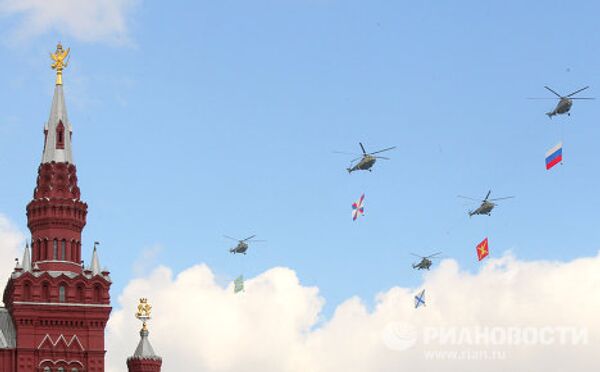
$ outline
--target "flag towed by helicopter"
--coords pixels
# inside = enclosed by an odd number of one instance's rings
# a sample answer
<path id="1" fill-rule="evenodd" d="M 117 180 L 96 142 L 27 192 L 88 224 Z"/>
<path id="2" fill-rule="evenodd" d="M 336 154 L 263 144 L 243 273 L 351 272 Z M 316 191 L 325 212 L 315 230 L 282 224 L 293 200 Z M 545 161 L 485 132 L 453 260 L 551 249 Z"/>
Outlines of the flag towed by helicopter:
<path id="1" fill-rule="evenodd" d="M 353 221 L 355 221 L 359 216 L 364 215 L 364 208 L 363 204 L 365 195 L 363 193 L 357 202 L 353 203 L 352 206 L 353 211 L 352 212 Z"/>
<path id="2" fill-rule="evenodd" d="M 415 308 L 417 308 L 420 306 L 425 306 L 425 289 L 424 289 L 414 297 L 415 299 Z"/>
<path id="3" fill-rule="evenodd" d="M 489 255 L 489 253 L 488 238 L 486 237 L 485 239 L 476 246 L 477 255 L 478 257 L 478 261 L 482 260 Z"/>
<path id="4" fill-rule="evenodd" d="M 234 280 L 234 293 L 238 293 L 244 290 L 244 280 L 243 275 L 240 275 L 239 277 Z"/>
<path id="5" fill-rule="evenodd" d="M 546 169 L 549 170 L 557 164 L 560 163 L 562 164 L 562 142 L 560 142 L 546 153 L 545 164 L 546 162 Z"/>

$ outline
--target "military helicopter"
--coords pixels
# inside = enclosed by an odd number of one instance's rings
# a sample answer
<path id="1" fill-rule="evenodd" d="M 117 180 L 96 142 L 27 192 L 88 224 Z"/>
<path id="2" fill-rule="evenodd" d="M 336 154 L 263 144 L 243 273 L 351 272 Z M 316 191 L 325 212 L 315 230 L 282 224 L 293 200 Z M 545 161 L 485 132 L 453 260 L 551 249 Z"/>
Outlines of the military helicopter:
<path id="1" fill-rule="evenodd" d="M 411 255 L 416 256 L 421 258 L 421 262 L 412 265 L 413 269 L 415 269 L 420 270 L 425 269 L 429 270 L 432 264 L 432 260 L 430 259 L 437 258 L 441 258 L 439 257 L 435 257 L 442 253 L 443 252 L 439 252 L 428 256 L 422 256 L 417 254 L 411 253 Z"/>
<path id="2" fill-rule="evenodd" d="M 234 247 L 229 250 L 231 254 L 232 253 L 235 254 L 240 253 L 245 255 L 249 247 L 248 244 L 250 242 L 263 242 L 263 240 L 253 240 L 253 238 L 257 235 L 253 235 L 245 239 L 240 240 L 226 235 L 224 235 L 224 237 L 238 242 L 238 244 Z"/>
<path id="3" fill-rule="evenodd" d="M 477 209 L 468 212 L 469 216 L 470 217 L 474 215 L 486 215 L 490 216 L 493 209 L 497 204 L 493 202 L 506 199 L 514 198 L 514 196 L 504 197 L 499 198 L 489 199 L 491 193 L 491 189 L 484 199 L 480 201 L 480 200 L 464 196 L 458 195 L 458 197 L 475 201 L 482 203 Z"/>
<path id="4" fill-rule="evenodd" d="M 550 119 L 553 116 L 566 113 L 570 117 L 570 110 L 572 106 L 574 99 L 579 99 L 590 100 L 596 98 L 588 97 L 572 97 L 576 94 L 580 92 L 589 88 L 589 85 L 563 97 L 558 93 L 546 85 L 545 88 L 558 97 L 554 98 L 531 98 L 534 99 L 560 99 L 553 111 L 545 113 Z"/>
<path id="5" fill-rule="evenodd" d="M 391 160 L 389 158 L 380 156 L 375 156 L 375 154 L 391 150 L 396 148 L 396 146 L 391 147 L 373 152 L 367 153 L 362 143 L 359 142 L 362 151 L 362 155 L 356 158 L 351 161 L 351 166 L 346 169 L 348 173 L 352 173 L 354 171 L 361 170 L 365 170 L 372 171 L 371 169 L 375 163 L 377 159 Z M 358 163 L 352 166 L 353 163 L 358 160 Z"/>

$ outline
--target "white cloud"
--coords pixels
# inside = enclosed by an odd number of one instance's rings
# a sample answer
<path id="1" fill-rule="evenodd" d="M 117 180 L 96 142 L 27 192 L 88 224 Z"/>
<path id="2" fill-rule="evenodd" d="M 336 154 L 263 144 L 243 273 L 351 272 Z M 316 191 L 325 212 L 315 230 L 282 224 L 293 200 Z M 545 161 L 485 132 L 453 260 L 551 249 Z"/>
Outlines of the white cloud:
<path id="1" fill-rule="evenodd" d="M 18 39 L 27 39 L 51 31 L 56 31 L 73 38 L 88 42 L 103 41 L 116 44 L 121 44 L 129 42 L 127 22 L 127 15 L 139 0 L 4 0 L 0 0 L 0 14 L 7 16 L 19 15 L 20 21 L 14 31 L 14 36 Z"/>
<path id="2" fill-rule="evenodd" d="M 6 283 L 15 266 L 15 258 L 21 259 L 23 254 L 24 240 L 25 238 L 18 228 L 11 223 L 4 215 L 0 214 L 0 283 Z"/>
<path id="3" fill-rule="evenodd" d="M 557 371 L 571 370 L 596 371 L 600 366 L 596 353 L 600 344 L 600 256 L 580 259 L 565 263 L 539 261 L 525 262 L 508 255 L 499 259 L 490 259 L 477 274 L 462 272 L 454 260 L 446 260 L 425 276 L 423 287 L 427 289 L 427 307 L 416 309 L 412 306 L 415 289 L 396 287 L 378 295 L 374 309 L 370 312 L 359 298 L 352 298 L 339 305 L 330 319 L 323 322 L 321 313 L 324 302 L 316 288 L 302 286 L 292 269 L 273 268 L 246 283 L 246 292 L 234 296 L 232 286 L 223 288 L 217 284 L 211 270 L 205 265 L 194 266 L 175 276 L 168 268 L 160 267 L 146 277 L 130 281 L 117 301 L 123 310 L 115 310 L 107 327 L 108 371 L 114 372 L 123 370 L 126 358 L 133 353 L 139 339 L 139 326 L 133 316 L 138 297 L 148 297 L 154 306 L 154 317 L 150 326 L 150 339 L 157 353 L 163 356 L 163 371 L 192 370 L 210 372 L 257 371 L 264 372 L 374 372 L 416 369 L 420 371 L 530 371 L 534 370 Z M 514 345 L 518 340 L 515 332 L 542 334 L 547 344 Z M 576 345 L 560 345 L 560 332 L 565 326 L 574 327 Z M 459 337 L 444 344 L 435 336 L 444 331 L 447 336 L 454 329 Z M 470 352 L 471 360 L 454 360 L 466 351 Z M 513 345 L 501 338 L 511 332 Z M 499 341 L 501 345 L 485 344 L 487 331 L 488 342 Z"/>
<path id="4" fill-rule="evenodd" d="M 600 366 L 596 353 L 600 345 L 600 256 L 578 259 L 570 262 L 520 261 L 509 255 L 496 259 L 490 259 L 477 274 L 462 271 L 454 260 L 446 260 L 425 276 L 423 286 L 427 291 L 427 307 L 414 309 L 413 296 L 417 289 L 395 287 L 377 295 L 374 308 L 370 311 L 358 297 L 351 298 L 338 306 L 330 319 L 322 320 L 323 299 L 316 288 L 302 286 L 292 269 L 274 268 L 246 282 L 246 292 L 235 295 L 231 285 L 224 289 L 206 265 L 194 266 L 174 276 L 170 269 L 161 266 L 147 276 L 130 281 L 118 299 L 120 310 L 114 311 L 107 327 L 107 372 L 124 371 L 126 358 L 132 354 L 139 340 L 139 323 L 132 317 L 138 297 L 148 297 L 154 306 L 150 338 L 156 351 L 163 356 L 163 372 L 194 369 L 209 372 L 329 372 L 333 371 L 360 372 L 393 371 L 416 368 L 420 371 L 502 372 L 507 371 L 564 371 L 567 364 L 569 370 L 596 371 Z M 7 279 L 14 266 L 14 257 L 21 257 L 24 235 L 5 217 L 0 214 L 0 278 Z"/>

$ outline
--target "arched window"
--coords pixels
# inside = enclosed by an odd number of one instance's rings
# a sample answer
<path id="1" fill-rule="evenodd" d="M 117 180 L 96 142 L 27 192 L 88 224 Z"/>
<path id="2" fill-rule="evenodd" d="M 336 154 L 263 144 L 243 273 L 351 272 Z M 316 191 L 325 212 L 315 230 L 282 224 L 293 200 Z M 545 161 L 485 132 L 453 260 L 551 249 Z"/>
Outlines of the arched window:
<path id="1" fill-rule="evenodd" d="M 53 242 L 53 259 L 56 260 L 58 259 L 58 243 L 57 239 L 54 239 Z"/>
<path id="2" fill-rule="evenodd" d="M 61 121 L 59 123 L 56 129 L 56 148 L 59 149 L 64 149 L 64 126 Z"/>
<path id="3" fill-rule="evenodd" d="M 31 299 L 31 286 L 29 282 L 27 282 L 24 284 L 23 293 L 23 297 L 26 301 Z"/>
<path id="4" fill-rule="evenodd" d="M 59 287 L 59 302 L 63 303 L 66 302 L 66 289 L 64 284 L 61 284 Z"/>
<path id="5" fill-rule="evenodd" d="M 66 240 L 63 239 L 61 243 L 61 260 L 66 260 Z"/>
<path id="6" fill-rule="evenodd" d="M 42 300 L 45 302 L 49 302 L 50 297 L 49 284 L 46 282 L 45 281 L 42 285 Z"/>
<path id="7" fill-rule="evenodd" d="M 93 297 L 94 303 L 100 303 L 101 301 L 101 289 L 100 285 L 96 284 L 94 287 L 94 295 Z"/>
<path id="8" fill-rule="evenodd" d="M 79 284 L 77 285 L 76 294 L 76 302 L 81 303 L 85 302 L 84 301 L 84 290 L 83 285 Z"/>

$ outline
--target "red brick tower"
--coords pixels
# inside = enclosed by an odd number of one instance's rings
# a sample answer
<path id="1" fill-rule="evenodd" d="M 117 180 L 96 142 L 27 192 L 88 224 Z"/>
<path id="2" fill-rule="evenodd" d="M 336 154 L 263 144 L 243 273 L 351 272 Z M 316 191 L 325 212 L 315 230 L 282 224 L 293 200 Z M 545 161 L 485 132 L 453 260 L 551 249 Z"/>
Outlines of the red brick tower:
<path id="1" fill-rule="evenodd" d="M 31 232 L 31 255 L 27 246 L 22 262 L 14 270 L 5 289 L 3 298 L 8 314 L 0 313 L 0 333 L 5 333 L 7 348 L 14 348 L 10 371 L 23 372 L 100 372 L 104 371 L 105 346 L 104 342 L 105 326 L 111 311 L 109 291 L 111 283 L 108 270 L 101 270 L 95 244 L 90 266 L 84 269 L 81 261 L 82 231 L 86 223 L 87 204 L 81 200 L 71 146 L 72 127 L 67 115 L 62 83 L 62 69 L 66 67 L 69 50 L 63 50 L 60 43 L 52 57 L 54 61 L 52 66 L 57 72 L 56 84 L 49 119 L 44 128 L 44 148 L 32 201 L 27 206 L 28 226 Z"/>

